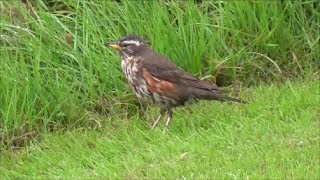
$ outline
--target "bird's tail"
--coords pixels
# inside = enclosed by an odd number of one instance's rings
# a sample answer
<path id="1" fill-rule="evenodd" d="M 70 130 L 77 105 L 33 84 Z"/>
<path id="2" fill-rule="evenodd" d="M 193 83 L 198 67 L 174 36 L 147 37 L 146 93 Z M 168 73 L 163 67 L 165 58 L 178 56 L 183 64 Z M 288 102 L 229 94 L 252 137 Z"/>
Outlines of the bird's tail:
<path id="1" fill-rule="evenodd" d="M 247 102 L 243 100 L 231 97 L 229 97 L 224 95 L 219 91 L 212 91 L 201 89 L 192 89 L 193 93 L 192 93 L 195 98 L 198 99 L 216 100 L 223 101 L 231 101 L 245 104 L 249 102 Z"/>
<path id="2" fill-rule="evenodd" d="M 225 96 L 220 100 L 225 101 L 231 101 L 241 103 L 246 104 L 249 103 L 243 100 L 231 97 Z"/>

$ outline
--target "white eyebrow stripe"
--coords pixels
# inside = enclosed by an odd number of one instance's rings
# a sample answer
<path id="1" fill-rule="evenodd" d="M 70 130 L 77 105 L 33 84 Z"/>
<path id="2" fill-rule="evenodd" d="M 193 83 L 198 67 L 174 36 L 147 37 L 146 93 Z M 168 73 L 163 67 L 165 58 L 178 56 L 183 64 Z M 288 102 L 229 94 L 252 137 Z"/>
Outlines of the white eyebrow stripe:
<path id="1" fill-rule="evenodd" d="M 124 44 L 135 44 L 137 46 L 141 46 L 139 45 L 143 44 L 138 41 L 132 40 L 128 40 L 121 42 Z"/>

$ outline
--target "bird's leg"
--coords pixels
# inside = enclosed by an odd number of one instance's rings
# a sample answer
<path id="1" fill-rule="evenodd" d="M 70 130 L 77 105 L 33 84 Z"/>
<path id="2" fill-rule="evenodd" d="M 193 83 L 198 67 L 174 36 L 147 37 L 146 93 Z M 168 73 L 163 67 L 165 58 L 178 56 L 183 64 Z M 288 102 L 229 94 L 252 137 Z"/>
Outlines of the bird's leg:
<path id="1" fill-rule="evenodd" d="M 173 113 L 172 109 L 168 107 L 167 110 L 167 119 L 166 126 L 167 128 L 172 118 L 173 114 Z"/>
<path id="2" fill-rule="evenodd" d="M 162 108 L 160 110 L 160 115 L 159 116 L 154 122 L 152 126 L 152 130 L 153 129 L 157 126 L 158 122 L 162 119 L 164 115 L 167 110 L 168 109 Z"/>

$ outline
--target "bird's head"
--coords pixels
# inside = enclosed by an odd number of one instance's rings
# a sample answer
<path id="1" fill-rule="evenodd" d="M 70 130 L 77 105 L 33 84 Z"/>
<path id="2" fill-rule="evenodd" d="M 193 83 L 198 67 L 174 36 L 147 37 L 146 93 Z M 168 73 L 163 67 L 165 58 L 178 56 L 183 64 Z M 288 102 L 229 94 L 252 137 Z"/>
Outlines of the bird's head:
<path id="1" fill-rule="evenodd" d="M 130 35 L 123 38 L 118 41 L 114 42 L 107 42 L 105 45 L 113 48 L 121 52 L 122 55 L 132 56 L 138 54 L 144 50 L 149 47 L 148 42 L 139 37 L 135 35 Z"/>

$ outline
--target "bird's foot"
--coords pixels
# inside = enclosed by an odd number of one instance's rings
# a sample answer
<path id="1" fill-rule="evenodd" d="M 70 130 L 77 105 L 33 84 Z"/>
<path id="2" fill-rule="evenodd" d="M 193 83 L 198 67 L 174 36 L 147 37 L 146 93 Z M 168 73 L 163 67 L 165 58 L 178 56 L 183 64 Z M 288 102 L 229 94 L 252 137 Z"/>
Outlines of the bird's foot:
<path id="1" fill-rule="evenodd" d="M 162 134 L 164 134 L 168 132 L 169 130 L 170 129 L 166 128 L 162 131 Z"/>

